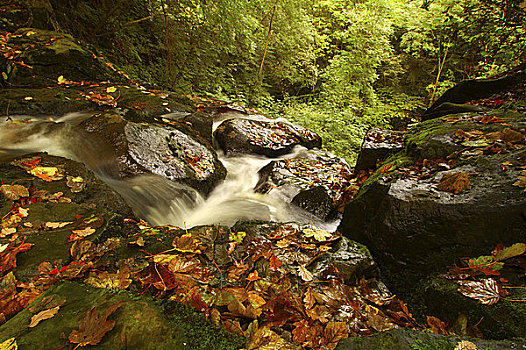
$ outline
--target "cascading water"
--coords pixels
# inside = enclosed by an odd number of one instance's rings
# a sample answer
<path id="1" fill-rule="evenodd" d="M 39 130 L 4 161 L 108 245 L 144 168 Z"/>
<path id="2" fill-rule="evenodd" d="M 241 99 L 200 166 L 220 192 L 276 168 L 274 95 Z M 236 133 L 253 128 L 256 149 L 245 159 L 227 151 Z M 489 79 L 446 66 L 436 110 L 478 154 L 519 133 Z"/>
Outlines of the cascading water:
<path id="1" fill-rule="evenodd" d="M 0 126 L 0 160 L 27 153 L 45 151 L 52 155 L 60 156 L 84 163 L 112 188 L 121 194 L 137 215 L 153 225 L 163 225 L 167 224 L 183 227 L 192 227 L 197 225 L 214 224 L 233 225 L 237 220 L 250 219 L 269 220 L 282 222 L 293 221 L 304 223 L 312 223 L 327 230 L 335 230 L 338 222 L 324 222 L 310 214 L 285 202 L 286 195 L 275 190 L 268 194 L 255 193 L 254 188 L 259 179 L 258 170 L 274 159 L 252 155 L 240 155 L 227 157 L 220 152 L 219 157 L 229 174 L 205 199 L 193 189 L 157 175 L 142 175 L 123 180 L 112 178 L 107 170 L 113 166 L 114 161 L 111 147 L 89 139 L 77 137 L 75 126 L 92 114 L 88 113 L 71 113 L 54 120 L 15 116 L 12 121 L 1 121 Z M 298 145 L 292 153 L 283 157 L 292 157 L 306 150 Z M 214 123 L 214 128 L 228 116 L 222 115 Z M 256 119 L 267 119 L 256 115 Z"/>

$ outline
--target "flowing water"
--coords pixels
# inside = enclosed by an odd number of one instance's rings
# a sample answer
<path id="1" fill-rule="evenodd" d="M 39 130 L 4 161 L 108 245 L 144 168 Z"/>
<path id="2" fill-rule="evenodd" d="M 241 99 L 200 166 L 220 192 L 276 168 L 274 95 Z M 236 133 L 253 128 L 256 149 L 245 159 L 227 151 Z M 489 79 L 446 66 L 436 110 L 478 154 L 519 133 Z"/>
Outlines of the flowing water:
<path id="1" fill-rule="evenodd" d="M 78 137 L 74 127 L 83 120 L 89 117 L 91 113 L 71 113 L 55 119 L 46 119 L 23 116 L 13 116 L 11 121 L 0 120 L 0 160 L 27 153 L 44 151 L 52 155 L 60 156 L 84 163 L 112 188 L 121 194 L 137 215 L 153 225 L 172 225 L 189 228 L 197 225 L 214 224 L 233 225 L 237 220 L 250 219 L 270 220 L 283 222 L 292 221 L 303 223 L 312 223 L 327 230 L 335 230 L 338 222 L 323 222 L 303 210 L 287 204 L 288 193 L 273 190 L 268 194 L 255 193 L 253 189 L 259 179 L 258 170 L 274 159 L 252 155 L 226 156 L 219 151 L 219 158 L 228 171 L 227 177 L 205 199 L 195 190 L 157 175 L 143 175 L 123 180 L 110 177 L 108 170 L 116 165 L 109 145 L 96 143 L 92 140 Z M 301 147 L 296 147 L 292 153 L 285 156 L 291 158 L 307 151 Z M 233 116 L 221 115 L 214 122 L 214 129 L 222 120 Z M 265 118 L 256 115 L 257 120 Z"/>

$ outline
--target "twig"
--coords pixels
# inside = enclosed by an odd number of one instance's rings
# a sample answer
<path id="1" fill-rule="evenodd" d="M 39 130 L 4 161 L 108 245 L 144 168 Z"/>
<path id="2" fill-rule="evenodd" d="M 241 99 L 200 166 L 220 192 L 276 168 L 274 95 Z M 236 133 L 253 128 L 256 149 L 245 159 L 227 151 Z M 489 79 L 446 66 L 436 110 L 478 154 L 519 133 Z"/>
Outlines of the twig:
<path id="1" fill-rule="evenodd" d="M 260 77 L 265 59 L 268 47 L 269 40 L 270 38 L 273 20 L 276 8 L 276 5 L 273 6 L 272 14 L 270 20 L 268 32 L 265 45 L 264 51 L 262 59 L 258 73 L 258 77 Z"/>

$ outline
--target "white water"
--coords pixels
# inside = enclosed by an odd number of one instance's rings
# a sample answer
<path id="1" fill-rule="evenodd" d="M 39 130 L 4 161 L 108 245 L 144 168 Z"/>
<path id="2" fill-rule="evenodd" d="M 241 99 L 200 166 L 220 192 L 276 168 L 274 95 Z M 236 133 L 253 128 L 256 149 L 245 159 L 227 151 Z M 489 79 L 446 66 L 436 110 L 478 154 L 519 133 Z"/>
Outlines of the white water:
<path id="1" fill-rule="evenodd" d="M 189 228 L 197 225 L 212 224 L 232 225 L 239 220 L 248 219 L 270 220 L 283 222 L 292 221 L 303 223 L 312 223 L 327 230 L 335 230 L 338 222 L 323 222 L 305 211 L 287 204 L 288 194 L 274 190 L 267 194 L 254 193 L 254 188 L 259 179 L 258 170 L 273 160 L 262 156 L 246 155 L 231 157 L 219 154 L 221 160 L 228 172 L 226 179 L 215 188 L 205 200 L 197 191 L 157 175 L 144 175 L 125 180 L 110 178 L 106 170 L 113 166 L 110 145 L 96 144 L 91 140 L 77 137 L 73 126 L 90 115 L 86 113 L 73 113 L 54 120 L 31 119 L 32 123 L 22 124 L 0 121 L 0 159 L 27 153 L 44 151 L 50 154 L 65 157 L 84 163 L 111 187 L 121 194 L 137 215 L 153 225 L 163 225 L 167 224 Z M 285 157 L 292 157 L 306 151 L 298 146 L 293 153 Z M 214 128 L 224 118 L 214 121 Z M 20 116 L 15 119 L 30 119 Z"/>

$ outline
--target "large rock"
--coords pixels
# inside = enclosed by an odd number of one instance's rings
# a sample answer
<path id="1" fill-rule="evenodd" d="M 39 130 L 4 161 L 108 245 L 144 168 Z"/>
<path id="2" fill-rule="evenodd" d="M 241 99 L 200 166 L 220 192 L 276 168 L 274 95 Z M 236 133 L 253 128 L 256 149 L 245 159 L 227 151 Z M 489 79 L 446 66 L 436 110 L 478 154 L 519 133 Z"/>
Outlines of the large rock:
<path id="1" fill-rule="evenodd" d="M 346 208 L 339 230 L 350 238 L 366 244 L 385 273 L 384 277 L 395 291 L 407 297 L 419 280 L 434 272 L 444 272 L 445 267 L 452 264 L 460 257 L 485 255 L 501 242 L 507 245 L 526 240 L 526 196 L 523 190 L 522 168 L 525 164 L 524 136 L 526 124 L 526 116 L 517 112 L 501 110 L 489 115 L 456 115 L 424 122 L 408 134 L 406 150 L 388 160 L 373 174 Z M 447 182 L 443 178 L 447 175 L 453 175 Z"/>
<path id="2" fill-rule="evenodd" d="M 436 118 L 453 113 L 467 112 L 475 110 L 480 110 L 480 107 L 469 105 L 463 105 L 467 102 L 486 98 L 503 91 L 509 90 L 515 86 L 526 83 L 526 71 L 522 70 L 496 79 L 472 79 L 463 81 L 448 90 L 427 109 L 422 117 L 422 121 Z"/>
<path id="3" fill-rule="evenodd" d="M 225 121 L 218 127 L 214 133 L 215 138 L 220 146 L 227 154 L 232 153 L 251 153 L 264 155 L 270 157 L 276 157 L 288 153 L 297 145 L 301 145 L 308 148 L 321 147 L 321 138 L 316 134 L 305 128 L 282 122 L 253 120 L 247 119 L 231 119 Z"/>
<path id="4" fill-rule="evenodd" d="M 153 173 L 190 186 L 205 194 L 209 193 L 216 184 L 226 176 L 226 170 L 211 147 L 200 143 L 193 138 L 175 128 L 170 125 L 137 123 L 127 121 L 117 114 L 98 114 L 82 122 L 79 127 L 81 133 L 90 138 L 97 146 L 104 145 L 109 156 L 106 172 L 113 177 L 124 178 L 146 173 Z M 100 164 L 100 159 L 95 160 Z"/>
<path id="5" fill-rule="evenodd" d="M 272 161 L 259 171 L 260 179 L 255 188 L 256 192 L 267 193 L 274 191 L 279 191 L 283 199 L 308 211 L 324 220 L 334 217 L 337 213 L 355 193 L 357 189 L 353 182 L 352 170 L 342 159 L 320 152 L 312 152 L 309 158 L 297 158 Z"/>
<path id="6" fill-rule="evenodd" d="M 128 80 L 120 74 L 104 61 L 77 43 L 71 36 L 56 32 L 33 28 L 22 28 L 12 34 L 8 33 L 2 57 L 3 66 L 7 67 L 5 72 L 7 79 L 3 76 L 3 84 L 18 87 L 41 87 L 52 86 L 58 83 L 59 75 L 69 81 L 80 83 L 85 81 L 96 82 L 107 80 L 115 82 L 123 82 Z"/>
<path id="7" fill-rule="evenodd" d="M 401 329 L 394 329 L 381 333 L 366 337 L 362 337 L 348 338 L 341 341 L 336 348 L 338 350 L 395 350 L 436 349 L 463 349 L 467 350 L 472 349 L 511 350 L 516 350 L 523 349 L 526 345 L 523 340 L 497 341 L 492 341 L 455 336 L 445 336 L 436 334 L 426 333 L 417 330 Z"/>
<path id="8" fill-rule="evenodd" d="M 386 130 L 379 128 L 370 129 L 365 136 L 361 148 L 355 167 L 355 171 L 374 169 L 376 169 L 377 165 L 390 156 L 402 150 L 404 147 L 403 139 L 404 133 L 399 131 Z"/>

